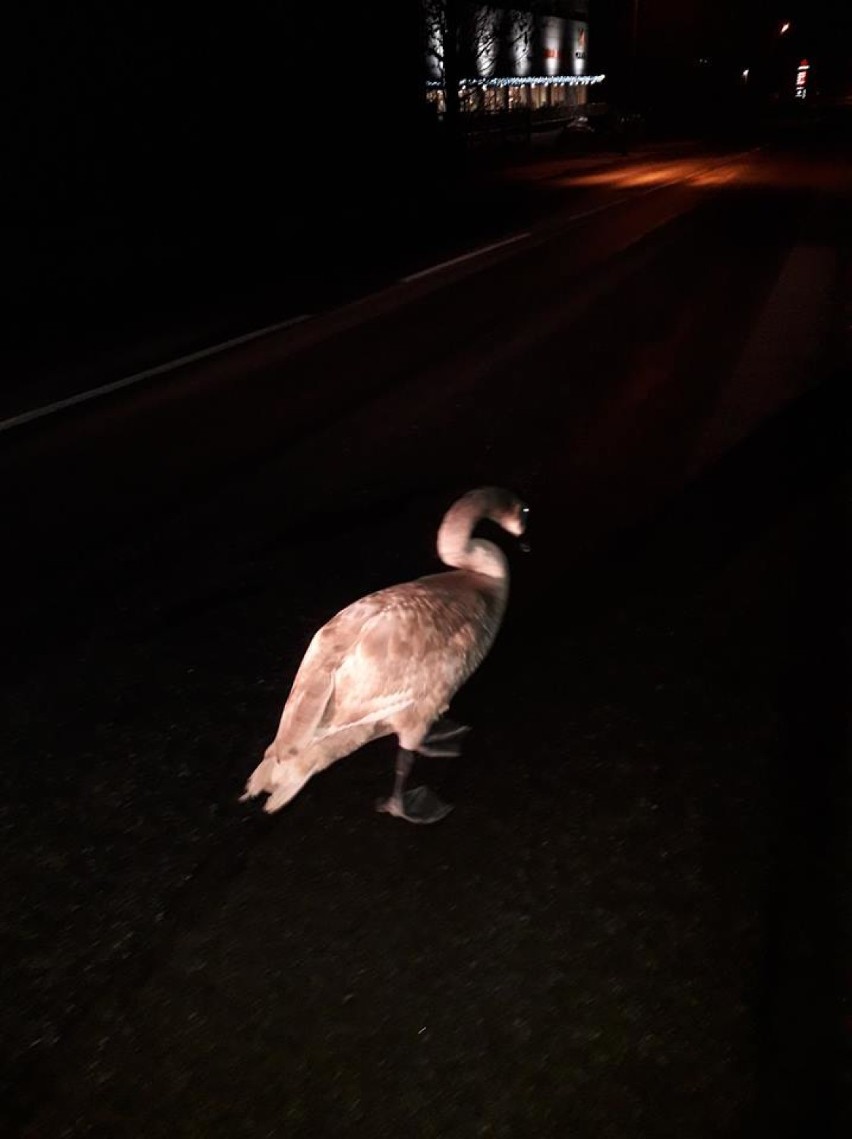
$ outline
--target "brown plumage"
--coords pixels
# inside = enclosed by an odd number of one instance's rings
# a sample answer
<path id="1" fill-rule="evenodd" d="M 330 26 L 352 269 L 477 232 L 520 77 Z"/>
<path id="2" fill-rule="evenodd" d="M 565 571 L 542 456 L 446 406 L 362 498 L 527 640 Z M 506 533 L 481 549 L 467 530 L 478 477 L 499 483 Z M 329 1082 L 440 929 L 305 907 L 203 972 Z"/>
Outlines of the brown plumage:
<path id="1" fill-rule="evenodd" d="M 400 747 L 395 790 L 382 809 L 415 821 L 433 821 L 447 811 L 407 811 L 403 786 L 415 752 L 457 755 L 457 745 L 446 742 L 460 735 L 462 729 L 433 727 L 448 708 L 451 698 L 482 661 L 496 637 L 508 596 L 509 574 L 505 556 L 494 543 L 471 537 L 477 522 L 487 517 L 518 537 L 524 532 L 528 510 L 513 493 L 497 488 L 482 488 L 464 494 L 446 513 L 438 533 L 438 557 L 453 569 L 372 593 L 342 610 L 316 633 L 306 652 L 285 705 L 276 737 L 248 781 L 243 799 L 268 792 L 265 810 L 272 813 L 288 803 L 312 775 L 374 739 L 396 733 Z"/>

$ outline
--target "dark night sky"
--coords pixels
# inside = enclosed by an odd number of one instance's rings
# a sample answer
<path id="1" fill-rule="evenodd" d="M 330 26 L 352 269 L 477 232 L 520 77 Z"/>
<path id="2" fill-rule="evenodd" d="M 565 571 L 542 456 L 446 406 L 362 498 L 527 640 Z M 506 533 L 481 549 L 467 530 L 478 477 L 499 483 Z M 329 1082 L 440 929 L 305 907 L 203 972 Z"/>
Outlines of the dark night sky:
<path id="1" fill-rule="evenodd" d="M 15 175 L 12 191 L 20 210 L 39 219 L 108 211 L 144 221 L 144 216 L 220 217 L 239 208 L 257 213 L 341 189 L 336 180 L 358 150 L 362 171 L 381 165 L 388 141 L 411 116 L 419 98 L 419 78 L 411 64 L 417 57 L 416 27 L 405 4 L 364 12 L 341 6 L 249 0 L 228 7 L 166 8 L 139 0 L 89 0 L 83 4 L 21 5 L 6 74 L 11 96 L 4 104 L 5 139 Z M 355 193 L 360 180 L 350 168 L 348 179 Z M 387 51 L 389 37 L 398 46 L 408 50 Z"/>
<path id="2" fill-rule="evenodd" d="M 4 75 L 10 94 L 1 107 L 14 199 L 20 211 L 39 219 L 112 210 L 142 219 L 141 199 L 149 216 L 219 217 L 236 206 L 246 211 L 283 208 L 283 203 L 358 191 L 374 171 L 374 186 L 401 169 L 414 136 L 420 98 L 416 0 L 389 0 L 367 5 L 246 0 L 225 9 L 160 5 L 142 0 L 91 0 L 72 6 L 55 0 L 52 4 L 19 4 L 17 26 L 9 22 Z M 849 78 L 852 4 L 840 11 L 826 0 L 639 0 L 641 64 L 718 54 L 735 66 L 751 66 L 772 44 L 773 31 L 785 16 L 795 23 L 785 50 L 810 55 L 816 73 Z M 621 63 L 632 0 L 590 0 L 592 65 L 613 72 Z"/>
<path id="3" fill-rule="evenodd" d="M 839 3 L 835 0 L 639 0 L 639 53 L 643 61 L 683 61 L 702 56 L 728 61 L 737 66 L 755 66 L 755 61 L 778 46 L 777 31 L 786 19 L 792 24 L 784 49 L 806 55 L 827 75 L 852 87 L 852 3 Z M 632 0 L 592 0 L 591 15 L 592 42 L 599 44 L 598 62 L 609 67 L 618 56 L 619 40 L 622 46 L 629 31 Z"/>

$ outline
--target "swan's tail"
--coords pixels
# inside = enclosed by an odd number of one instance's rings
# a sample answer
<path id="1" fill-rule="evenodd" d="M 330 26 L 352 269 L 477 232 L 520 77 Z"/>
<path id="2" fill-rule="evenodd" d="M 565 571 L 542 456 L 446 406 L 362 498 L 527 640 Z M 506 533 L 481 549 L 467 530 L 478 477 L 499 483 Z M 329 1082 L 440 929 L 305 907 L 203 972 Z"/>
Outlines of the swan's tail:
<path id="1" fill-rule="evenodd" d="M 318 768 L 315 741 L 317 730 L 333 696 L 334 671 L 322 661 L 323 629 L 313 639 L 303 659 L 284 707 L 275 740 L 268 747 L 261 762 L 249 777 L 241 801 L 266 793 L 270 796 L 263 808 L 268 812 L 277 811 L 293 798 Z"/>
<path id="2" fill-rule="evenodd" d="M 388 733 L 389 727 L 381 722 L 369 722 L 353 725 L 313 742 L 301 752 L 279 737 L 267 748 L 262 760 L 249 777 L 241 802 L 265 794 L 270 795 L 263 807 L 266 812 L 274 813 L 291 801 L 312 776 L 377 737 Z"/>
<path id="3" fill-rule="evenodd" d="M 266 793 L 269 797 L 264 805 L 264 810 L 269 813 L 275 812 L 288 803 L 302 788 L 314 772 L 315 767 L 305 755 L 279 758 L 278 744 L 275 740 L 267 749 L 261 762 L 250 775 L 240 801 L 245 801 Z"/>
<path id="4" fill-rule="evenodd" d="M 240 802 L 255 798 L 265 792 L 270 792 L 272 787 L 272 774 L 276 760 L 273 743 L 267 749 L 261 762 L 250 775 L 247 781 L 244 793 L 240 797 Z"/>

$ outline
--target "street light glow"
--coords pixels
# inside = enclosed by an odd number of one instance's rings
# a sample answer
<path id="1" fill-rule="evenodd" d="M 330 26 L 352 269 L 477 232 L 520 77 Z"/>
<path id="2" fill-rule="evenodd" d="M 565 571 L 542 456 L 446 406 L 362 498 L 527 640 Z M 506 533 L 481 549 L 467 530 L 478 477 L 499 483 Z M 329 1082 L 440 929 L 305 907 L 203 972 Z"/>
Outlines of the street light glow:
<path id="1" fill-rule="evenodd" d="M 791 26 L 790 22 L 786 21 L 782 25 L 780 29 L 780 34 L 782 35 L 788 32 Z"/>

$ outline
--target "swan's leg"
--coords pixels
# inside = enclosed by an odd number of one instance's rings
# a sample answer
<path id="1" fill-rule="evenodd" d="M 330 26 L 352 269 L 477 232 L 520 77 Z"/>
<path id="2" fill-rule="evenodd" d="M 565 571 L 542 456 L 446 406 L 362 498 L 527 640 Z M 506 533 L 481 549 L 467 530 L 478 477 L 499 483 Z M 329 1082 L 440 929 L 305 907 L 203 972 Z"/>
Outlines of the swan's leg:
<path id="1" fill-rule="evenodd" d="M 459 737 L 470 731 L 469 726 L 458 723 L 446 716 L 439 716 L 431 725 L 427 734 L 428 740 L 441 740 Z"/>
<path id="2" fill-rule="evenodd" d="M 464 737 L 471 729 L 467 726 L 458 724 L 446 717 L 440 717 L 431 726 L 426 736 L 417 749 L 419 754 L 430 757 L 458 757 L 461 753 L 461 745 Z"/>
<path id="3" fill-rule="evenodd" d="M 453 807 L 444 803 L 426 787 L 418 787 L 409 791 L 405 791 L 405 785 L 414 763 L 416 756 L 413 751 L 400 747 L 396 759 L 394 787 L 390 798 L 377 804 L 377 810 L 420 824 L 436 822 L 445 817 Z"/>
<path id="4" fill-rule="evenodd" d="M 400 747 L 397 752 L 395 767 L 395 777 L 393 790 L 389 799 L 378 803 L 378 809 L 399 816 L 404 815 L 403 801 L 405 785 L 413 767 L 416 756 L 414 752 Z"/>

